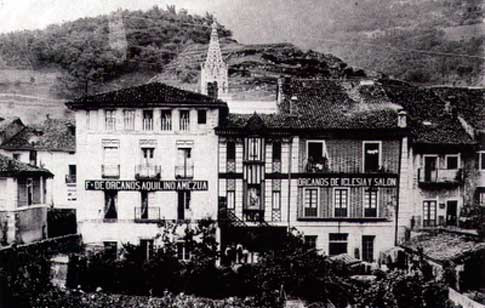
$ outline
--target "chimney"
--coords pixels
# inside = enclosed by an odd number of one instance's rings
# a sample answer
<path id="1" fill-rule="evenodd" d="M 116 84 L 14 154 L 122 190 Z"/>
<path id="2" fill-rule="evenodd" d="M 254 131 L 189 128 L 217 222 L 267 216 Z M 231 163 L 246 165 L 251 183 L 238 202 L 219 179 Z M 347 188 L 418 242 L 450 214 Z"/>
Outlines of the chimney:
<path id="1" fill-rule="evenodd" d="M 297 103 L 298 99 L 298 97 L 296 96 L 292 96 L 290 102 L 289 109 L 289 113 L 290 115 L 294 115 L 293 112 L 293 110 Z"/>
<path id="2" fill-rule="evenodd" d="M 401 128 L 406 128 L 407 126 L 407 112 L 404 110 L 402 109 L 398 111 L 398 127 Z"/>

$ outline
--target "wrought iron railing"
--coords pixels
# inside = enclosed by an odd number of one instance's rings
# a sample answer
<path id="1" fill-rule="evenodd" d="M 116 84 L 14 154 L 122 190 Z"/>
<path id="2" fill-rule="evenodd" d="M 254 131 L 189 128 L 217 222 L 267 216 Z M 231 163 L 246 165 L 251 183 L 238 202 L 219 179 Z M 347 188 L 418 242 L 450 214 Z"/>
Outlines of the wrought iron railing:
<path id="1" fill-rule="evenodd" d="M 160 179 L 161 177 L 161 166 L 159 165 L 147 164 L 140 164 L 135 166 L 135 178 L 138 179 Z"/>

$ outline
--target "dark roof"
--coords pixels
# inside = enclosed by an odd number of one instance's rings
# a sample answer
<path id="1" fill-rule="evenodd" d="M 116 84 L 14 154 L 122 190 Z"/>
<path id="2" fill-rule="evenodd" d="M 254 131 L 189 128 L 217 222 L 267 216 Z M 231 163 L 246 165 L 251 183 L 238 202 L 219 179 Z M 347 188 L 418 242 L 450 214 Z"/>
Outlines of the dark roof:
<path id="1" fill-rule="evenodd" d="M 0 132 L 1 132 L 8 126 L 12 123 L 17 121 L 22 124 L 23 124 L 20 119 L 19 117 L 0 117 Z"/>
<path id="2" fill-rule="evenodd" d="M 24 163 L 19 161 L 0 154 L 0 176 L 13 177 L 21 176 L 38 175 L 45 175 L 43 176 L 53 177 L 53 174 L 49 170 Z"/>
<path id="3" fill-rule="evenodd" d="M 412 143 L 425 144 L 474 144 L 475 142 L 462 125 L 456 115 L 446 106 L 446 102 L 431 89 L 413 86 L 403 82 L 392 80 L 380 80 L 380 83 L 386 94 L 394 103 L 401 105 L 408 114 L 408 125 L 412 138 Z"/>
<path id="4" fill-rule="evenodd" d="M 456 261 L 461 259 L 466 256 L 478 251 L 485 251 L 485 242 L 480 242 L 467 235 L 463 235 L 442 231 L 444 232 L 434 233 L 430 232 L 421 234 L 415 237 L 401 245 L 403 247 L 411 250 L 417 253 L 422 249 L 423 254 L 427 257 L 438 262 L 447 261 Z"/>
<path id="5" fill-rule="evenodd" d="M 210 107 L 223 108 L 227 109 L 227 104 L 220 100 L 215 99 L 208 96 L 193 92 L 180 89 L 157 82 L 142 85 L 90 96 L 85 96 L 65 104 L 72 109 L 87 109 L 110 108 L 120 107 L 145 108 L 163 106 L 191 106 Z"/>
<path id="6" fill-rule="evenodd" d="M 50 151 L 54 151 L 75 152 L 75 126 L 73 120 L 57 119 L 46 119 L 41 125 L 37 126 L 26 127 L 21 131 L 3 143 L 0 148 L 8 150 L 27 150 Z"/>
<path id="7" fill-rule="evenodd" d="M 450 103 L 450 107 L 459 115 L 463 117 L 474 129 L 481 130 L 485 130 L 485 89 L 475 89 L 451 87 L 435 87 L 431 89 L 446 102 Z"/>

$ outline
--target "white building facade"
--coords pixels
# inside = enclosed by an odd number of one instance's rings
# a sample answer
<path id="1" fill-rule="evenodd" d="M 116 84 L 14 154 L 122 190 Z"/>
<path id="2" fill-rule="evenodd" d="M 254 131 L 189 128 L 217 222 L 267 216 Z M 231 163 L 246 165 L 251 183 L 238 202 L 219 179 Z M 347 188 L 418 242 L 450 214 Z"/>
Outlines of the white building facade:
<path id="1" fill-rule="evenodd" d="M 99 245 L 151 242 L 161 233 L 162 226 L 168 221 L 176 223 L 191 222 L 207 218 L 217 219 L 217 137 L 214 131 L 227 111 L 227 104 L 200 94 L 184 91 L 158 83 L 153 83 L 141 86 L 89 97 L 68 103 L 69 107 L 76 112 L 76 137 L 78 164 L 78 203 L 77 212 L 78 228 L 86 244 Z"/>

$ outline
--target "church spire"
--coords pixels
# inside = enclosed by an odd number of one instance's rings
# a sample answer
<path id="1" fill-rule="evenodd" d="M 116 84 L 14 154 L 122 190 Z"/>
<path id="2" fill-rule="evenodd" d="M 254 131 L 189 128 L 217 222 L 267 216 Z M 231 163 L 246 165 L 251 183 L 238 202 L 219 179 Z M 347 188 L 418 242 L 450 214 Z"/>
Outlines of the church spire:
<path id="1" fill-rule="evenodd" d="M 223 60 L 219 42 L 217 25 L 215 21 L 212 24 L 211 36 L 208 50 L 206 60 L 201 66 L 201 92 L 206 95 L 219 98 L 222 98 L 228 94 L 228 66 Z"/>

